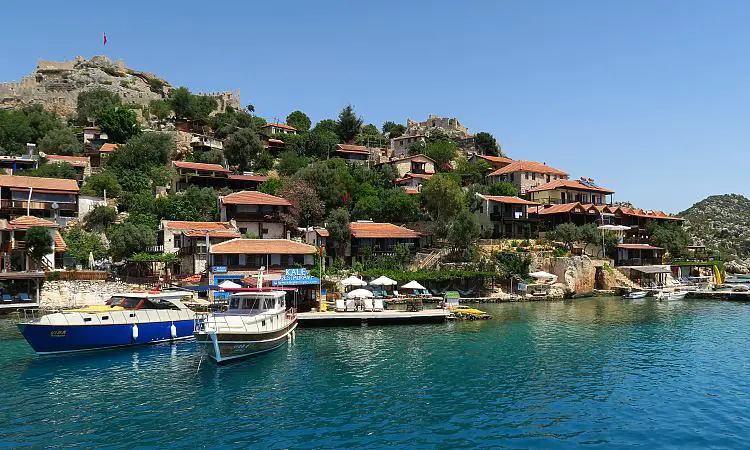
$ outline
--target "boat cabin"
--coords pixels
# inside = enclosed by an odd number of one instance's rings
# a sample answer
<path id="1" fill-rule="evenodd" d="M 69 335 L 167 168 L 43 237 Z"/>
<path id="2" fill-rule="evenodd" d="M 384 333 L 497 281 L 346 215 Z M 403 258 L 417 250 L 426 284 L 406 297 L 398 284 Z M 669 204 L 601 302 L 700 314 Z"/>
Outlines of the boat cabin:
<path id="1" fill-rule="evenodd" d="M 105 303 L 112 307 L 119 307 L 126 310 L 140 310 L 144 309 L 153 310 L 178 310 L 187 309 L 182 300 L 191 298 L 192 294 L 187 292 L 149 293 L 132 293 L 116 295 L 113 296 Z"/>
<path id="2" fill-rule="evenodd" d="M 245 292 L 233 294 L 230 298 L 227 313 L 258 314 L 266 311 L 282 309 L 285 307 L 285 302 L 286 292 L 282 291 L 271 291 L 267 292 Z"/>

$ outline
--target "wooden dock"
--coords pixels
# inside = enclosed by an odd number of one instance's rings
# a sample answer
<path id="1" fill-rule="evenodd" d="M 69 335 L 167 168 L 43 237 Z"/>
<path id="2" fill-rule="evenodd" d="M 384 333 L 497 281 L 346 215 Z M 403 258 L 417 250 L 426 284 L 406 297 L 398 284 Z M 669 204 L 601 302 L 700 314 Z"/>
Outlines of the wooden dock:
<path id="1" fill-rule="evenodd" d="M 438 309 L 430 309 L 421 311 L 413 312 L 393 310 L 388 310 L 376 312 L 366 312 L 362 311 L 354 312 L 335 312 L 331 311 L 323 312 L 311 312 L 299 313 L 297 316 L 300 327 L 329 326 L 346 326 L 367 324 L 372 325 L 411 324 L 440 323 L 446 322 L 449 315 L 448 310 Z"/>
<path id="2" fill-rule="evenodd" d="M 0 314 L 5 313 L 9 313 L 19 309 L 36 309 L 40 306 L 38 302 L 0 302 Z"/>

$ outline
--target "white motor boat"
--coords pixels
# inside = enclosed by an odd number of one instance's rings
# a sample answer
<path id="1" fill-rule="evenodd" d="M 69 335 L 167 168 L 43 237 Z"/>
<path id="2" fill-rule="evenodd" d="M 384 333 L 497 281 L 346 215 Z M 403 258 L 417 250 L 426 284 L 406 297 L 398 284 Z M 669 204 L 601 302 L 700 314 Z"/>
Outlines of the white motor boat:
<path id="1" fill-rule="evenodd" d="M 647 292 L 643 291 L 632 291 L 623 295 L 624 300 L 625 299 L 641 299 L 646 297 L 647 296 Z"/>
<path id="2" fill-rule="evenodd" d="M 674 291 L 670 292 L 662 291 L 656 294 L 656 298 L 660 301 L 674 301 L 683 300 L 688 292 L 682 291 Z"/>
<path id="3" fill-rule="evenodd" d="M 247 357 L 275 349 L 294 337 L 294 331 L 297 325 L 296 308 L 286 306 L 286 291 L 256 291 L 235 293 L 230 297 L 227 311 L 196 315 L 194 335 L 198 344 L 202 346 L 208 355 L 218 363 Z"/>

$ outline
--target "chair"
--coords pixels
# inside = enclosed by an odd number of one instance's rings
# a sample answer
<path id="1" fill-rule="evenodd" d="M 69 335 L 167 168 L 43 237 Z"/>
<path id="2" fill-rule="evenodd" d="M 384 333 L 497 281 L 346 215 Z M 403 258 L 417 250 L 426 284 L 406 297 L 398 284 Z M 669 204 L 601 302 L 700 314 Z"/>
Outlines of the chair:
<path id="1" fill-rule="evenodd" d="M 373 311 L 373 299 L 371 298 L 365 298 L 364 301 L 364 305 L 363 310 L 366 311 Z"/>
<path id="2" fill-rule="evenodd" d="M 335 307 L 335 311 L 346 311 L 346 307 L 345 302 L 343 299 L 336 299 L 335 303 L 336 303 Z"/>
<path id="3" fill-rule="evenodd" d="M 394 297 L 397 298 L 403 298 L 407 296 L 400 294 L 398 290 L 394 290 L 393 293 Z"/>
<path id="4" fill-rule="evenodd" d="M 20 293 L 19 296 L 20 301 L 31 301 L 31 299 L 28 293 Z"/>
<path id="5" fill-rule="evenodd" d="M 10 303 L 12 302 L 12 298 L 10 294 L 2 294 L 2 301 L 6 303 Z"/>
<path id="6" fill-rule="evenodd" d="M 374 301 L 373 311 L 383 311 L 384 309 L 383 300 L 379 298 L 376 298 Z"/>
<path id="7" fill-rule="evenodd" d="M 356 311 L 356 306 L 357 304 L 356 299 L 347 299 L 346 301 L 346 305 L 345 310 L 348 311 Z"/>

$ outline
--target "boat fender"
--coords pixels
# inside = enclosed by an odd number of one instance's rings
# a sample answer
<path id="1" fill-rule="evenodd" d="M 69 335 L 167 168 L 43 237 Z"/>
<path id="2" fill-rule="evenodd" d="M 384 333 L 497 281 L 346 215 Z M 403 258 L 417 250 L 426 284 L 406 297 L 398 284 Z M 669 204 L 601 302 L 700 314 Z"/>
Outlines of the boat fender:
<path id="1" fill-rule="evenodd" d="M 172 339 L 175 339 L 177 336 L 177 331 L 176 327 L 173 322 L 170 327 L 170 334 Z"/>
<path id="2" fill-rule="evenodd" d="M 135 323 L 132 328 L 132 339 L 133 341 L 137 341 L 139 333 L 138 327 Z"/>

